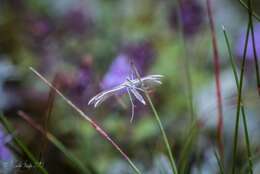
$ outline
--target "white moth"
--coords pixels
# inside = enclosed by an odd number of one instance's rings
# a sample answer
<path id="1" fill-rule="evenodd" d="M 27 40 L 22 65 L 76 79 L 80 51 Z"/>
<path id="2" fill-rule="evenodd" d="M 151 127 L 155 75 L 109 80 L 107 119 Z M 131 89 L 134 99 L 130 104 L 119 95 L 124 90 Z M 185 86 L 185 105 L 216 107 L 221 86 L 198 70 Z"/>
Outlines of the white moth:
<path id="1" fill-rule="evenodd" d="M 149 75 L 139 79 L 133 79 L 127 78 L 124 82 L 117 86 L 109 90 L 103 91 L 98 94 L 89 100 L 88 105 L 89 105 L 93 104 L 95 108 L 98 106 L 108 98 L 114 95 L 116 95 L 122 92 L 128 91 L 126 92 L 128 93 L 132 106 L 132 111 L 131 122 L 132 122 L 134 115 L 134 110 L 135 104 L 134 106 L 132 95 L 139 101 L 143 104 L 146 105 L 146 103 L 143 97 L 140 93 L 140 92 L 144 92 L 144 88 L 145 90 L 149 90 L 152 87 L 157 85 L 162 84 L 161 79 L 164 76 L 160 75 Z"/>

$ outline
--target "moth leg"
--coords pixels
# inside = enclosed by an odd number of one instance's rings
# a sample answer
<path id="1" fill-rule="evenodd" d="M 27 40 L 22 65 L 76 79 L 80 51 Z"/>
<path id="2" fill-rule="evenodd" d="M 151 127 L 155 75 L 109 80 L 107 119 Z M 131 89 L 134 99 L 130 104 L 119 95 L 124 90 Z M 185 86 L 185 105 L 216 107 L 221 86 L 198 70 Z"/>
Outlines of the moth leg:
<path id="1" fill-rule="evenodd" d="M 129 90 L 136 98 L 138 100 L 143 104 L 146 105 L 146 103 L 142 95 L 134 88 L 129 88 Z"/>
<path id="2" fill-rule="evenodd" d="M 129 90 L 129 88 L 126 88 L 130 99 L 132 110 L 130 122 L 132 123 L 134 116 L 134 106 L 135 108 L 131 94 Z"/>

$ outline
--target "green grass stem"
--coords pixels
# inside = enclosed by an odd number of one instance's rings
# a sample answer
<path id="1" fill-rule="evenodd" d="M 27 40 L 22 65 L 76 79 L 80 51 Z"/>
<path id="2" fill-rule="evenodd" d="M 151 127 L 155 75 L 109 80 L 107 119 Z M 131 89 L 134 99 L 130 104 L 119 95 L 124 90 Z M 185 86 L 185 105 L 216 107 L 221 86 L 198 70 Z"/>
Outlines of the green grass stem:
<path id="1" fill-rule="evenodd" d="M 248 160 L 250 171 L 251 174 L 253 173 L 253 165 L 251 157 L 252 157 L 250 145 L 249 132 L 248 134 L 247 121 L 244 106 L 243 104 L 241 106 L 241 111 L 243 120 L 243 124 L 244 128 L 245 137 L 247 152 Z M 226 31 L 223 25 L 223 31 L 225 39 L 226 44 L 228 49 L 230 64 L 231 62 L 232 69 L 235 79 L 237 90 L 239 90 L 239 85 L 238 76 L 236 68 L 233 57 L 231 50 L 231 48 L 228 36 Z M 243 103 L 242 96 L 241 99 L 241 104 L 242 102 Z"/>
<path id="2" fill-rule="evenodd" d="M 164 129 L 160 118 L 156 109 L 152 101 L 150 96 L 149 95 L 147 90 L 145 89 L 141 80 L 141 77 L 135 65 L 131 61 L 132 67 L 138 78 L 141 84 L 141 87 L 144 91 L 145 95 L 152 110 L 155 117 L 160 130 L 163 137 L 164 143 L 166 147 L 167 151 L 169 157 L 172 170 L 173 174 L 178 174 L 178 171 L 176 165 L 171 148 L 167 137 Z"/>
<path id="3" fill-rule="evenodd" d="M 28 158 L 39 171 L 40 172 L 43 174 L 48 174 L 47 170 L 46 170 L 36 158 L 30 151 L 26 145 L 18 138 L 14 135 L 12 139 L 13 139 L 14 143 L 21 149 Z M 5 128 L 9 134 L 13 134 L 14 130 L 12 127 L 10 122 L 1 114 L 0 115 L 0 119 L 2 124 Z"/>

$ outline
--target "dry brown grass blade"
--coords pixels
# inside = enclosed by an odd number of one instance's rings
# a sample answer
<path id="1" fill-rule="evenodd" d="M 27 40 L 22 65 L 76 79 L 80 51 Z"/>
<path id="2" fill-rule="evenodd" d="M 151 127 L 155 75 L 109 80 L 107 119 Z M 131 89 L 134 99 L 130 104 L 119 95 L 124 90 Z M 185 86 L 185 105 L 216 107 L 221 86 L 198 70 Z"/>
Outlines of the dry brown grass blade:
<path id="1" fill-rule="evenodd" d="M 98 124 L 87 115 L 80 109 L 74 104 L 55 87 L 46 79 L 39 73 L 33 68 L 31 66 L 29 69 L 39 78 L 47 85 L 55 91 L 61 98 L 79 114 L 86 120 L 90 123 L 93 128 L 104 138 L 121 154 L 133 169 L 136 173 L 141 174 L 140 170 L 136 167 L 132 161 L 126 154 L 119 146 Z"/>

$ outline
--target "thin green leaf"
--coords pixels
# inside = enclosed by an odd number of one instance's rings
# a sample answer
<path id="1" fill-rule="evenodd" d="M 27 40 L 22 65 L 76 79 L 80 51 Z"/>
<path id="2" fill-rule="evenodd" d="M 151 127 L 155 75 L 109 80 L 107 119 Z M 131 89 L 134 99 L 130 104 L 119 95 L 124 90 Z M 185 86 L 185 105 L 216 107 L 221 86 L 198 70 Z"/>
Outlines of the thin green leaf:
<path id="1" fill-rule="evenodd" d="M 220 173 L 223 174 L 224 174 L 224 168 L 219 156 L 217 153 L 216 149 L 214 152 L 215 157 L 216 157 L 219 169 Z"/>
<path id="2" fill-rule="evenodd" d="M 246 145 L 248 158 L 248 161 L 250 169 L 250 173 L 252 173 L 253 169 L 253 165 L 251 157 L 252 156 L 251 152 L 249 135 L 247 127 L 247 123 L 245 111 L 244 106 L 243 104 L 241 107 L 241 109 L 243 120 L 244 129 Z M 235 79 L 237 90 L 239 90 L 239 85 L 237 72 L 233 57 L 232 53 L 231 52 L 231 48 L 227 33 L 224 26 L 222 27 L 226 43 L 228 50 L 230 62 L 232 66 L 232 69 Z M 242 101 L 242 96 L 241 98 L 241 103 Z"/>
<path id="3" fill-rule="evenodd" d="M 163 127 L 161 120 L 155 107 L 149 95 L 147 90 L 144 87 L 143 83 L 141 79 L 141 77 L 135 65 L 131 62 L 132 67 L 134 71 L 137 76 L 137 77 L 141 84 L 141 87 L 144 91 L 145 95 L 152 110 L 156 119 L 158 125 L 160 129 L 167 151 L 170 161 L 170 162 L 172 169 L 173 174 L 178 174 L 178 172 L 175 161 L 173 155 L 172 151 L 171 150 L 169 142 Z"/>
<path id="4" fill-rule="evenodd" d="M 237 109 L 241 108 L 242 115 L 243 119 L 243 124 L 244 128 L 246 145 L 247 149 L 248 161 L 250 168 L 250 173 L 252 174 L 253 172 L 253 165 L 251 157 L 251 152 L 249 136 L 247 125 L 247 122 L 244 107 L 242 103 L 242 99 L 241 92 L 242 84 L 239 84 L 238 76 L 236 68 L 231 51 L 230 43 L 225 29 L 223 25 L 223 32 L 225 37 L 225 41 L 227 45 L 229 56 L 230 61 L 232 68 L 233 73 L 235 78 L 236 85 L 238 93 L 238 102 L 240 102 L 238 105 Z M 233 156 L 233 162 L 232 173 L 235 172 L 235 161 L 237 145 L 238 132 L 239 122 L 239 111 L 237 110 L 236 124 L 235 129 L 235 133 L 234 137 L 235 137 L 234 141 Z M 245 58 L 248 40 L 249 32 L 249 26 L 248 26 L 246 38 L 245 48 L 244 53 L 243 62 Z M 242 69 L 243 67 L 244 69 L 244 64 L 242 63 Z M 243 73 L 243 69 L 241 70 L 241 74 Z"/>
<path id="5" fill-rule="evenodd" d="M 88 168 L 85 167 L 79 159 L 64 146 L 62 142 L 61 142 L 53 135 L 50 132 L 46 131 L 39 125 L 34 121 L 25 113 L 21 111 L 19 111 L 18 114 L 21 118 L 25 120 L 29 125 L 38 131 L 42 134 L 51 142 L 74 164 L 74 166 L 80 169 L 83 173 L 87 174 L 91 173 Z"/>
<path id="6" fill-rule="evenodd" d="M 247 5 L 244 1 L 240 0 L 239 0 L 240 4 L 246 9 L 248 10 L 248 6 Z M 252 14 L 255 18 L 256 19 L 259 21 L 260 21 L 260 16 L 256 13 L 254 12 L 256 11 L 252 11 Z"/>
<path id="7" fill-rule="evenodd" d="M 35 158 L 34 156 L 29 150 L 25 144 L 19 139 L 15 136 L 13 138 L 14 143 L 25 153 L 25 154 L 33 164 L 40 172 L 44 174 L 48 174 L 48 173 L 45 168 L 41 165 L 41 163 L 36 160 L 36 156 Z M 0 118 L 1 122 L 9 134 L 13 134 L 13 129 L 11 125 L 7 119 L 2 115 L 4 114 L 0 114 Z"/>
<path id="8" fill-rule="evenodd" d="M 180 160 L 179 165 L 180 173 L 185 173 L 185 169 L 187 161 L 188 154 L 190 151 L 190 150 L 192 147 L 194 140 L 198 134 L 198 121 L 194 121 L 192 124 L 188 133 L 188 136 L 185 138 L 184 145 L 181 152 L 180 153 Z"/>

